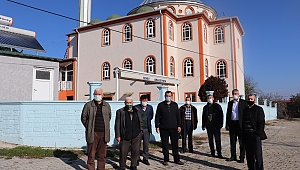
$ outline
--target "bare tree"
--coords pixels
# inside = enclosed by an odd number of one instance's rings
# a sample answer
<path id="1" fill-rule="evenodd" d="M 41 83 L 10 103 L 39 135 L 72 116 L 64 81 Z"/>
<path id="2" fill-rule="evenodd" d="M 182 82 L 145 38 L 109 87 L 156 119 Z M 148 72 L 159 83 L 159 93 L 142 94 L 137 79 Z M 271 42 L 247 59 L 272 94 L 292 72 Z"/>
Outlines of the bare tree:
<path id="1" fill-rule="evenodd" d="M 246 96 L 250 94 L 257 94 L 261 93 L 261 89 L 260 91 L 257 87 L 257 82 L 254 82 L 253 78 L 249 76 L 245 76 L 244 83 L 245 81 L 245 94 Z"/>

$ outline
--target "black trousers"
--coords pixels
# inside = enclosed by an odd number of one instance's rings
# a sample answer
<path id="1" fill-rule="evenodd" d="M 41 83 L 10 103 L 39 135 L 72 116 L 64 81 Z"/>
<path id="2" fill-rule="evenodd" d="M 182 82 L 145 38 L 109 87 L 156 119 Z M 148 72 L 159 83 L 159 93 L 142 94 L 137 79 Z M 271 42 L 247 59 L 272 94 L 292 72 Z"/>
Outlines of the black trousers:
<path id="1" fill-rule="evenodd" d="M 207 127 L 207 131 L 209 143 L 210 151 L 211 149 L 211 154 L 214 155 L 215 153 L 213 138 L 215 139 L 216 147 L 218 154 L 218 155 L 222 155 L 221 150 L 221 135 L 220 128 L 217 128 L 213 126 L 208 125 Z"/>
<path id="2" fill-rule="evenodd" d="M 249 169 L 250 170 L 262 170 L 264 169 L 263 165 L 262 148 L 261 138 L 258 136 L 252 133 L 244 133 L 243 136 L 243 141 L 245 145 L 246 153 L 247 165 Z"/>
<path id="3" fill-rule="evenodd" d="M 119 148 L 120 152 L 119 155 L 120 157 L 119 162 L 121 170 L 126 168 L 126 161 L 129 149 L 131 145 L 131 167 L 135 167 L 137 166 L 137 162 L 139 157 L 140 146 L 142 131 L 138 136 L 129 141 L 125 140 L 121 140 L 119 144 Z"/>
<path id="4" fill-rule="evenodd" d="M 193 132 L 192 122 L 190 121 L 185 121 L 183 129 L 181 129 L 182 131 L 182 151 L 185 152 L 186 152 L 186 139 L 188 135 L 188 144 L 189 152 L 193 152 L 192 134 Z"/>
<path id="5" fill-rule="evenodd" d="M 236 148 L 237 138 L 239 142 L 240 158 L 240 160 L 244 160 L 245 156 L 245 147 L 243 143 L 242 136 L 242 131 L 239 124 L 239 120 L 235 121 L 231 120 L 231 123 L 229 128 L 230 142 L 231 157 L 234 158 L 236 158 Z"/>
<path id="6" fill-rule="evenodd" d="M 172 153 L 172 154 L 174 158 L 174 162 L 176 162 L 180 161 L 178 150 L 178 134 L 177 129 L 160 129 L 160 135 L 162 143 L 162 150 L 164 157 L 164 162 L 168 162 L 169 160 L 169 151 L 168 147 L 169 143 L 169 138 L 171 139 Z"/>

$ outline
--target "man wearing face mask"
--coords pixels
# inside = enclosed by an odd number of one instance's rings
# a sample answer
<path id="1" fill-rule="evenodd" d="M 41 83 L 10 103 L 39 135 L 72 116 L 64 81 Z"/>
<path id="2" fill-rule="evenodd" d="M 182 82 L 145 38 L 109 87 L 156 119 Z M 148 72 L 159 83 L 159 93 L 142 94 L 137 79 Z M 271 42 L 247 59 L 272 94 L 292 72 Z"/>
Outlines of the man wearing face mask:
<path id="1" fill-rule="evenodd" d="M 143 131 L 142 135 L 141 140 L 143 140 L 143 160 L 142 162 L 147 165 L 151 165 L 150 164 L 148 160 L 149 154 L 149 145 L 150 135 L 152 132 L 151 122 L 153 118 L 153 108 L 152 106 L 148 104 L 148 100 L 147 95 L 141 95 L 140 98 L 140 104 L 136 105 L 136 109 L 137 107 L 140 111 L 143 122 Z"/>
<path id="2" fill-rule="evenodd" d="M 125 107 L 122 108 L 116 111 L 115 128 L 115 137 L 116 139 L 119 143 L 119 151 L 120 149 L 119 158 L 120 169 L 126 169 L 126 161 L 129 149 L 131 148 L 131 164 L 130 169 L 132 170 L 136 170 L 138 165 L 138 161 L 140 145 L 140 141 L 143 129 L 143 123 L 141 115 L 140 110 L 133 106 L 133 102 L 132 98 L 128 97 L 125 100 Z"/>
<path id="3" fill-rule="evenodd" d="M 207 130 L 208 137 L 209 143 L 209 145 L 212 157 L 215 157 L 215 152 L 213 138 L 215 138 L 216 147 L 218 155 L 217 157 L 222 159 L 223 157 L 221 151 L 221 129 L 223 125 L 223 112 L 221 106 L 217 103 L 214 102 L 214 98 L 212 95 L 208 95 L 207 99 L 208 103 L 203 107 L 202 122 L 202 130 L 208 129 Z"/>
<path id="4" fill-rule="evenodd" d="M 230 139 L 230 143 L 231 157 L 226 161 L 237 161 L 236 151 L 236 147 L 237 139 L 237 137 L 239 141 L 240 155 L 240 160 L 237 162 L 244 163 L 245 153 L 245 148 L 242 142 L 242 129 L 243 111 L 248 105 L 246 101 L 242 99 L 239 98 L 239 92 L 237 89 L 233 89 L 235 90 L 232 90 L 233 100 L 229 102 L 228 103 L 226 118 L 226 130 L 229 130 Z"/>
<path id="5" fill-rule="evenodd" d="M 192 139 L 193 129 L 194 131 L 197 127 L 198 122 L 197 113 L 197 109 L 192 105 L 191 104 L 191 97 L 189 96 L 187 97 L 186 98 L 185 103 L 184 105 L 180 107 L 179 111 L 181 116 L 181 122 L 182 140 L 182 153 L 185 153 L 186 151 L 186 139 L 188 135 L 188 144 L 189 152 L 192 153 L 193 153 L 193 146 Z"/>
<path id="6" fill-rule="evenodd" d="M 96 150 L 98 154 L 97 165 L 97 169 L 103 170 L 105 169 L 106 155 L 106 145 L 110 140 L 110 127 L 111 113 L 111 109 L 110 105 L 106 102 L 102 100 L 103 90 L 99 88 L 94 90 L 94 99 L 86 103 L 82 111 L 81 119 L 82 123 L 86 129 L 86 133 L 87 151 L 88 157 L 87 164 L 88 170 L 95 170 L 95 163 L 94 161 Z"/>
<path id="7" fill-rule="evenodd" d="M 242 129 L 243 141 L 245 145 L 246 153 L 247 165 L 249 170 L 264 170 L 263 163 L 262 148 L 262 144 L 261 140 L 263 140 L 268 139 L 264 130 L 265 126 L 265 115 L 262 107 L 259 106 L 255 104 L 255 96 L 254 94 L 250 94 L 247 98 L 247 102 L 249 106 L 243 111 L 243 125 Z"/>
<path id="8" fill-rule="evenodd" d="M 161 134 L 160 135 L 162 144 L 162 151 L 164 156 L 163 165 L 167 166 L 169 161 L 169 151 L 168 147 L 169 143 L 169 137 L 171 140 L 172 150 L 172 154 L 174 158 L 174 162 L 179 165 L 183 165 L 184 163 L 180 161 L 180 159 L 178 149 L 178 135 L 181 131 L 181 121 L 179 112 L 178 105 L 177 103 L 172 101 L 172 92 L 170 91 L 166 91 L 165 94 L 165 101 L 162 102 L 158 104 L 155 117 L 155 122 L 156 132 Z"/>

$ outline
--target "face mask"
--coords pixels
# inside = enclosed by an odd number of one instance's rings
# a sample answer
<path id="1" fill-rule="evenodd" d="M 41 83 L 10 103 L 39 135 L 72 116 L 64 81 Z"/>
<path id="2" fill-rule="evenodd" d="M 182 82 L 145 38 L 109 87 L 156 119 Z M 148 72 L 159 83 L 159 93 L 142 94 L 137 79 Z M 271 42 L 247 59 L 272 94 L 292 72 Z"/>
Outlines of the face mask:
<path id="1" fill-rule="evenodd" d="M 165 97 L 165 99 L 167 102 L 171 101 L 171 97 Z"/>
<path id="2" fill-rule="evenodd" d="M 187 106 L 188 105 L 192 103 L 190 101 L 186 101 Z"/>
<path id="3" fill-rule="evenodd" d="M 132 108 L 132 104 L 126 104 L 125 107 L 127 109 L 131 109 Z"/>
<path id="4" fill-rule="evenodd" d="M 211 99 L 206 100 L 209 102 L 207 103 L 213 103 L 213 100 Z"/>
<path id="5" fill-rule="evenodd" d="M 235 100 L 239 99 L 239 96 L 238 95 L 234 95 L 233 98 Z"/>
<path id="6" fill-rule="evenodd" d="M 251 106 L 254 104 L 254 101 L 247 101 L 248 105 Z"/>
<path id="7" fill-rule="evenodd" d="M 142 106 L 147 106 L 147 102 L 142 102 Z"/>
<path id="8" fill-rule="evenodd" d="M 102 96 L 100 95 L 94 95 L 94 100 L 98 102 L 102 100 Z"/>

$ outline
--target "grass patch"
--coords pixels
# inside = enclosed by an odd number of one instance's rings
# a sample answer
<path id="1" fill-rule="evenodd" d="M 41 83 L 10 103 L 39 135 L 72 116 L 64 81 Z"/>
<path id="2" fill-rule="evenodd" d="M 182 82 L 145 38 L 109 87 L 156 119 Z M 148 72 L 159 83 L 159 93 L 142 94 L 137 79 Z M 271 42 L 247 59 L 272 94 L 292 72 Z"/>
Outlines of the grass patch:
<path id="1" fill-rule="evenodd" d="M 229 131 L 221 131 L 221 134 L 229 134 Z"/>
<path id="2" fill-rule="evenodd" d="M 206 136 L 193 136 L 194 140 L 199 140 L 203 141 L 208 139 L 208 137 Z"/>
<path id="3" fill-rule="evenodd" d="M 85 154 L 84 153 L 84 152 L 80 150 L 64 150 L 54 149 L 56 150 L 50 149 L 45 149 L 33 147 L 23 146 L 19 146 L 14 148 L 8 149 L 0 149 L 0 155 L 1 157 L 5 157 L 7 159 L 11 159 L 12 157 L 29 158 L 36 158 L 55 157 L 59 157 L 68 158 L 76 160 L 79 157 Z"/>
<path id="4" fill-rule="evenodd" d="M 195 144 L 198 145 L 202 145 L 204 143 L 201 141 L 195 141 Z"/>
<path id="5" fill-rule="evenodd" d="M 157 141 L 150 141 L 149 144 L 149 148 L 155 149 L 160 148 L 162 147 L 162 143 Z"/>
<path id="6" fill-rule="evenodd" d="M 119 157 L 118 153 L 116 151 L 108 150 L 107 151 L 107 155 L 106 156 L 108 157 L 115 158 Z"/>

